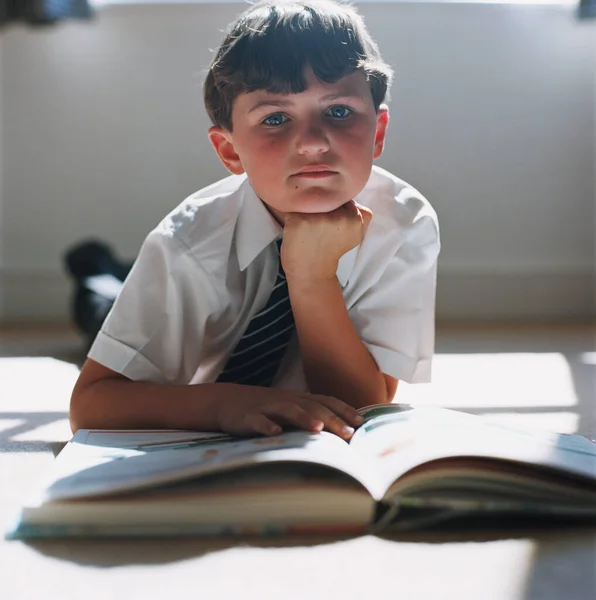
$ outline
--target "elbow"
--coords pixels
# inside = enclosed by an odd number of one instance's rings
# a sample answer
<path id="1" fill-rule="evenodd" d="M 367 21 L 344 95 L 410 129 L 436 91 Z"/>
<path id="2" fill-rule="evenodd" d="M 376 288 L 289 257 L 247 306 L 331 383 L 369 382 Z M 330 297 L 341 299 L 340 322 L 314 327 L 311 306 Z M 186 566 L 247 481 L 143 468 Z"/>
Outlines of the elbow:
<path id="1" fill-rule="evenodd" d="M 80 429 L 85 429 L 94 428 L 90 418 L 89 409 L 90 402 L 89 399 L 91 385 L 82 386 L 79 380 L 75 386 L 71 395 L 69 410 L 69 422 L 71 430 L 73 434 Z"/>
<path id="2" fill-rule="evenodd" d="M 85 428 L 77 414 L 73 414 L 72 408 L 69 413 L 69 422 L 71 431 L 73 435 L 80 429 L 84 429 Z"/>
<path id="3" fill-rule="evenodd" d="M 393 377 L 383 374 L 384 386 L 385 395 L 384 396 L 383 404 L 389 404 L 393 402 L 396 395 L 398 385 L 399 381 Z"/>
<path id="4" fill-rule="evenodd" d="M 81 404 L 82 402 L 80 396 L 76 391 L 76 386 L 71 396 L 70 404 L 69 409 L 69 422 L 71 430 L 73 434 L 78 430 L 83 428 L 83 416 L 81 413 Z"/>
<path id="5" fill-rule="evenodd" d="M 69 420 L 71 429 L 73 433 L 80 429 L 96 429 L 105 428 L 106 416 L 106 404 L 110 399 L 111 395 L 102 382 L 108 379 L 112 379 L 120 376 L 116 373 L 88 358 L 82 368 L 71 395 L 69 410 Z"/>

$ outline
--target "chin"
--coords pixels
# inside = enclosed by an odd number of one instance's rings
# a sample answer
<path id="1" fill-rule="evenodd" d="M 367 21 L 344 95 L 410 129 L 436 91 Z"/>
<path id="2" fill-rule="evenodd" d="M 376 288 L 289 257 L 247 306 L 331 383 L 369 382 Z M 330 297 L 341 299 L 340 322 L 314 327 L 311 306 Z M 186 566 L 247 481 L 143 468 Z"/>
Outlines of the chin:
<path id="1" fill-rule="evenodd" d="M 338 208 L 346 202 L 342 202 L 338 204 L 330 206 L 323 206 L 311 207 L 307 210 L 296 211 L 298 212 L 313 214 L 328 213 L 332 212 Z"/>
<path id="2" fill-rule="evenodd" d="M 328 190 L 321 191 L 324 193 L 318 193 L 310 189 L 308 194 L 302 195 L 291 203 L 294 212 L 309 213 L 323 213 L 332 212 L 350 200 L 352 197 L 347 197 L 343 194 L 339 196 L 335 194 L 330 195 Z"/>

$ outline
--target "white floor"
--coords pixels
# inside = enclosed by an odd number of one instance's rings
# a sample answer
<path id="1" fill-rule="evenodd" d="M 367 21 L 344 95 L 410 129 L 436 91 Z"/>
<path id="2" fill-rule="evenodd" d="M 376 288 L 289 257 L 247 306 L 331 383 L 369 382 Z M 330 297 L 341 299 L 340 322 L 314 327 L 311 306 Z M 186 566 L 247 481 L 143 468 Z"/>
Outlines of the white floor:
<path id="1" fill-rule="evenodd" d="M 422 599 L 495 600 L 585 600 L 593 598 L 596 539 L 593 528 L 547 532 L 507 533 L 480 539 L 455 538 L 387 539 L 367 535 L 354 539 L 235 541 L 206 540 L 77 542 L 50 541 L 33 544 L 0 540 L 1 587 L 7 598 L 115 599 L 160 598 L 201 593 L 204 597 L 274 599 L 329 598 L 340 593 L 346 600 L 385 596 L 388 590 L 408 600 Z M 517 425 L 596 435 L 595 395 L 596 349 L 594 327 L 455 327 L 439 329 L 434 383 L 420 386 L 399 385 L 397 401 L 432 403 L 490 415 Z M 69 396 L 82 358 L 82 342 L 73 331 L 57 328 L 0 330 L 0 531 L 4 531 L 24 499 L 36 488 L 56 453 L 70 436 L 67 418 Z"/>

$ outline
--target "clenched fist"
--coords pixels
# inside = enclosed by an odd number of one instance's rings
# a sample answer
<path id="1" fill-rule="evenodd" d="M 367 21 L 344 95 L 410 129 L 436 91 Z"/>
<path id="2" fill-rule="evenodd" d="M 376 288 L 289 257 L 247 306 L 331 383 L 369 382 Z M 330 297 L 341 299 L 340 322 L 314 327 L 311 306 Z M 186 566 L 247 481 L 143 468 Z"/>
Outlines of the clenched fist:
<path id="1" fill-rule="evenodd" d="M 347 252 L 361 243 L 373 213 L 367 208 L 351 200 L 333 211 L 326 213 L 290 213 L 286 216 L 281 254 L 282 265 L 288 279 L 325 280 L 335 276 L 339 259 Z"/>

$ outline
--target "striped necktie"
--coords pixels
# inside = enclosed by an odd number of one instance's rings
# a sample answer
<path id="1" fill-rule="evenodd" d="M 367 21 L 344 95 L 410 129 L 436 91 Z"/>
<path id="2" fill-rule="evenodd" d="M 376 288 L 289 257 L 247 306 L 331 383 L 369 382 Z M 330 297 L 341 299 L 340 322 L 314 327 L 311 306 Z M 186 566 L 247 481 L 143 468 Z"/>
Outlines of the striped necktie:
<path id="1" fill-rule="evenodd" d="M 263 309 L 253 316 L 243 336 L 240 340 L 218 378 L 216 382 L 226 382 L 267 387 L 270 386 L 276 374 L 288 344 L 294 331 L 294 320 L 289 299 L 288 288 L 280 257 L 281 239 L 277 241 L 278 260 L 279 266 L 276 282 L 266 305 Z"/>

